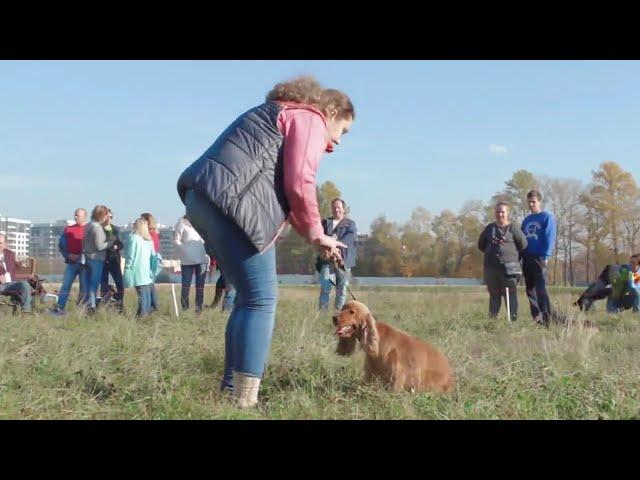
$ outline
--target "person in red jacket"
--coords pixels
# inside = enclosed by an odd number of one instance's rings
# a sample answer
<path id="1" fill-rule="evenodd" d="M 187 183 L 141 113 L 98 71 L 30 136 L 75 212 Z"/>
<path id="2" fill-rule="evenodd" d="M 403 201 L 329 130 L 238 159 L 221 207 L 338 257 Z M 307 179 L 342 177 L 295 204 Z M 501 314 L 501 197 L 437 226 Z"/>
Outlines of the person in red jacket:
<path id="1" fill-rule="evenodd" d="M 59 249 L 65 260 L 66 265 L 62 285 L 58 294 L 58 301 L 56 306 L 52 312 L 55 315 L 65 315 L 65 308 L 70 292 L 71 288 L 76 276 L 79 276 L 79 283 L 80 293 L 79 298 L 83 298 L 85 294 L 86 288 L 83 275 L 81 273 L 82 269 L 86 268 L 82 254 L 84 231 L 87 220 L 87 211 L 83 208 L 77 208 L 74 213 L 75 224 L 65 227 L 64 231 L 59 240 Z"/>
<path id="2" fill-rule="evenodd" d="M 142 213 L 140 218 L 147 220 L 149 228 L 149 233 L 153 242 L 154 250 L 156 254 L 160 252 L 160 245 L 159 234 L 157 230 L 157 221 L 154 216 L 150 213 Z M 155 282 L 150 285 L 151 304 L 150 307 L 152 312 L 158 310 L 158 300 L 157 293 L 155 287 Z"/>

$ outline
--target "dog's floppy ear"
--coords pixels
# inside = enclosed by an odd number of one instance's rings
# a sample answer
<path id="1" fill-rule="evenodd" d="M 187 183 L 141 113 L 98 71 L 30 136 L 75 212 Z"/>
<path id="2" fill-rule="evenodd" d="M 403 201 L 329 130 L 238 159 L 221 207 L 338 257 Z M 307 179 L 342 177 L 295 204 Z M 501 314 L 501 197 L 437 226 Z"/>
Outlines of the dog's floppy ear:
<path id="1" fill-rule="evenodd" d="M 370 312 L 367 312 L 364 318 L 365 324 L 362 330 L 361 339 L 362 347 L 368 355 L 377 356 L 379 352 L 379 335 L 376 326 L 376 322 Z"/>
<path id="2" fill-rule="evenodd" d="M 350 337 L 341 337 L 338 339 L 338 343 L 336 351 L 337 354 L 343 356 L 348 356 L 354 353 L 356 348 L 357 343 L 357 339 L 354 335 Z"/>

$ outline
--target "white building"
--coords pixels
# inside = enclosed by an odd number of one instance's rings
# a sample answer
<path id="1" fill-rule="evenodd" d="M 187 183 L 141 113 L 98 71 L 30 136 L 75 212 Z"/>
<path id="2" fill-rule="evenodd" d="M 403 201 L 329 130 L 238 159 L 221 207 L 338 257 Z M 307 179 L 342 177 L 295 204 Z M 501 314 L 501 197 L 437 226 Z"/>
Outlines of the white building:
<path id="1" fill-rule="evenodd" d="M 160 253 L 164 259 L 175 259 L 175 247 L 173 242 L 174 236 L 174 226 L 164 226 L 158 225 L 158 230 L 160 245 Z"/>
<path id="2" fill-rule="evenodd" d="M 6 217 L 0 214 L 0 232 L 6 236 L 7 246 L 10 250 L 14 251 L 18 260 L 28 258 L 29 254 L 29 245 L 31 221 L 27 220 Z"/>

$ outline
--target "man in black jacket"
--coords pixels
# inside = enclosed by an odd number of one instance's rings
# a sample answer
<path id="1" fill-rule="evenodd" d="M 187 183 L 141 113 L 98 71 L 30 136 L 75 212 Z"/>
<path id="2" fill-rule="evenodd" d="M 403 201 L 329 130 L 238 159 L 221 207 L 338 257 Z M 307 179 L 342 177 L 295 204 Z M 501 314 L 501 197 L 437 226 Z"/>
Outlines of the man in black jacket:
<path id="1" fill-rule="evenodd" d="M 123 303 L 124 289 L 121 265 L 121 251 L 123 247 L 120 236 L 120 231 L 116 226 L 112 224 L 113 214 L 109 209 L 107 224 L 103 226 L 107 241 L 114 241 L 113 246 L 107 249 L 105 261 L 101 279 L 101 284 L 100 288 L 102 297 L 108 297 L 111 292 L 109 286 L 109 275 L 110 273 L 115 283 L 116 292 L 114 293 L 112 298 L 117 304 L 119 309 L 123 311 Z"/>

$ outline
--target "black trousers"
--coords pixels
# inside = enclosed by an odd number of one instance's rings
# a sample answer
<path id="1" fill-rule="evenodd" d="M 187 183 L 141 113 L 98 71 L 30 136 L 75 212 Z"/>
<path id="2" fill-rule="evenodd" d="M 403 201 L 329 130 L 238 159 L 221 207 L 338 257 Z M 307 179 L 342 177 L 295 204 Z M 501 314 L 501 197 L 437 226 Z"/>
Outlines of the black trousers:
<path id="1" fill-rule="evenodd" d="M 517 320 L 518 308 L 517 291 L 517 287 L 519 276 L 506 276 L 504 272 L 501 268 L 497 268 L 485 267 L 484 274 L 485 282 L 490 296 L 489 303 L 489 316 L 493 318 L 497 317 L 501 308 L 502 298 L 505 294 L 505 289 L 508 289 L 509 298 L 510 316 L 511 321 Z"/>
<path id="2" fill-rule="evenodd" d="M 549 322 L 551 309 L 549 296 L 546 290 L 546 283 L 547 269 L 542 267 L 536 260 L 536 257 L 524 254 L 523 259 L 523 273 L 526 286 L 527 296 L 529 301 L 532 318 L 535 318 L 542 313 L 542 318 L 545 323 Z"/>

